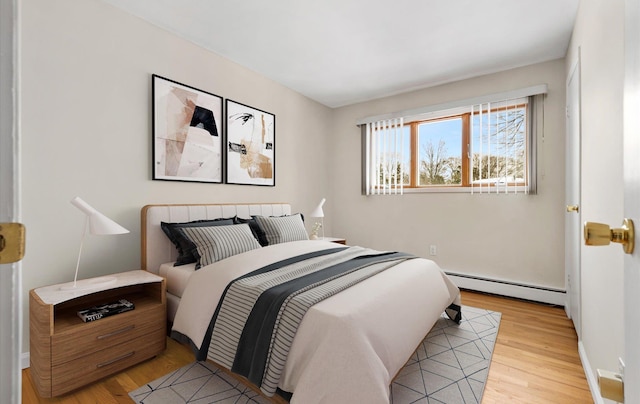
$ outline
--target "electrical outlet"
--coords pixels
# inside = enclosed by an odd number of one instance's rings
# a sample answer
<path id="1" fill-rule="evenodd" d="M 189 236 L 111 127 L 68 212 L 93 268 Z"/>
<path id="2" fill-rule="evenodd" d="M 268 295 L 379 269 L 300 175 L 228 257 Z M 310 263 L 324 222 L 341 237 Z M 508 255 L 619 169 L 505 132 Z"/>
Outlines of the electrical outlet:
<path id="1" fill-rule="evenodd" d="M 437 249 L 436 245 L 430 245 L 430 255 L 432 256 L 436 256 L 437 254 Z"/>

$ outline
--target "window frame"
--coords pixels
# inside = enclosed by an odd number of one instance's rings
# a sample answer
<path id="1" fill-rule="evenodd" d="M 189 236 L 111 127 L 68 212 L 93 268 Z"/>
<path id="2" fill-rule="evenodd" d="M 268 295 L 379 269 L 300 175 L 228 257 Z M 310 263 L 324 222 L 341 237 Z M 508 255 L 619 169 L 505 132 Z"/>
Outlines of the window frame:
<path id="1" fill-rule="evenodd" d="M 462 189 L 466 191 L 472 188 L 487 188 L 485 184 L 472 183 L 470 176 L 470 169 L 473 158 L 470 156 L 471 138 L 472 113 L 477 113 L 470 110 L 464 112 L 444 111 L 436 116 L 405 121 L 404 127 L 409 127 L 410 159 L 409 176 L 409 182 L 403 185 L 405 191 L 418 190 L 445 190 Z M 461 132 L 461 184 L 434 184 L 418 185 L 420 172 L 419 167 L 419 128 L 422 124 L 455 119 L 460 119 L 462 127 Z M 530 181 L 530 172 L 532 166 L 530 161 L 533 157 L 530 151 L 532 139 L 531 99 L 525 102 L 521 102 L 510 105 L 506 109 L 518 109 L 523 108 L 525 112 L 525 128 L 524 139 L 525 143 L 524 184 L 518 184 L 509 181 L 506 186 L 514 186 L 529 187 Z M 504 107 L 491 107 L 489 111 L 485 108 L 479 113 L 486 114 L 503 111 Z"/>
<path id="2" fill-rule="evenodd" d="M 468 155 L 469 145 L 469 119 L 471 112 L 426 119 L 415 120 L 404 124 L 409 127 L 410 145 L 410 183 L 405 185 L 405 189 L 455 188 L 460 187 L 465 187 L 465 182 L 468 183 L 469 163 L 469 159 L 462 156 Z M 419 144 L 419 126 L 423 124 L 455 119 L 460 119 L 462 128 L 461 133 L 461 168 L 462 184 L 456 184 L 418 185 L 420 173 L 419 166 L 420 155 Z"/>
<path id="3" fill-rule="evenodd" d="M 419 193 L 435 193 L 509 194 L 534 195 L 538 194 L 538 177 L 539 173 L 538 150 L 545 144 L 545 100 L 548 93 L 548 84 L 538 84 L 532 86 L 485 94 L 402 110 L 364 117 L 356 120 L 356 125 L 360 127 L 361 141 L 361 193 L 365 196 Z M 519 181 L 513 186 L 498 182 L 481 184 L 472 186 L 424 186 L 417 188 L 406 188 L 402 185 L 392 189 L 388 187 L 379 187 L 377 179 L 371 175 L 371 170 L 375 160 L 371 151 L 373 125 L 390 122 L 395 119 L 400 119 L 407 123 L 416 120 L 426 120 L 439 117 L 463 113 L 488 104 L 493 107 L 505 103 L 511 103 L 516 104 L 519 99 L 525 100 L 528 105 L 526 110 L 527 116 L 527 135 L 524 139 L 528 142 L 528 149 L 526 153 L 526 168 L 524 173 L 526 185 Z M 403 156 L 404 161 L 408 160 Z"/>

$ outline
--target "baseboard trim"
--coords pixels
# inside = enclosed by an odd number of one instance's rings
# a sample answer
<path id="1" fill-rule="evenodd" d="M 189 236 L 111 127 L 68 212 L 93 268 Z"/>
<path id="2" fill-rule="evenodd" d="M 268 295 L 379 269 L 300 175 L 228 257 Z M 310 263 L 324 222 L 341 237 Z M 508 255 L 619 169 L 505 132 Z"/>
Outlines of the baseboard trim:
<path id="1" fill-rule="evenodd" d="M 578 346 L 579 356 L 581 360 L 592 396 L 594 404 L 605 404 L 604 400 L 600 394 L 599 389 L 598 382 L 593 372 L 590 364 L 582 341 L 578 341 Z"/>
<path id="2" fill-rule="evenodd" d="M 26 352 L 21 354 L 21 365 L 22 369 L 25 369 L 30 367 L 30 353 L 28 352 Z"/>
<path id="3" fill-rule="evenodd" d="M 496 278 L 483 277 L 475 275 L 448 271 L 444 271 L 458 287 L 482 292 L 523 299 L 562 306 L 566 305 L 566 291 L 562 289 L 558 289 L 537 285 L 520 283 Z"/>

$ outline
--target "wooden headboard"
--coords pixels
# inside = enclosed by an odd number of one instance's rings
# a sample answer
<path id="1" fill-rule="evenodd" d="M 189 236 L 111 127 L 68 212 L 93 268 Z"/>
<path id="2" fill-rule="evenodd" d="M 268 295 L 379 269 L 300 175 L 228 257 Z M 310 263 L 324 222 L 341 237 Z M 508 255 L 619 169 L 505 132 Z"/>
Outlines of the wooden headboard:
<path id="1" fill-rule="evenodd" d="M 270 216 L 278 216 L 291 214 L 291 206 L 286 203 L 268 203 L 266 204 L 177 204 L 145 205 L 141 211 L 141 269 L 149 271 L 157 274 L 161 264 L 175 261 L 177 254 L 177 250 L 161 229 L 160 222 L 187 222 L 195 220 L 238 217 L 243 218 L 249 218 L 253 215 Z"/>

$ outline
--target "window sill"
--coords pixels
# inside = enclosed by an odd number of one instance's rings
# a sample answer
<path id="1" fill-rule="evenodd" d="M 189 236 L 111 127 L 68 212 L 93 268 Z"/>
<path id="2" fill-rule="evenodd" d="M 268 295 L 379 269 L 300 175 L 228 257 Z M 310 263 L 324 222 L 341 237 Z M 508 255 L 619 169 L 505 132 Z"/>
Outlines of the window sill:
<path id="1" fill-rule="evenodd" d="M 405 194 L 453 193 L 462 193 L 478 195 L 483 194 L 487 195 L 492 194 L 496 195 L 500 194 L 521 195 L 531 195 L 536 193 L 530 191 L 527 193 L 526 187 L 518 187 L 514 189 L 510 188 L 506 193 L 504 188 L 489 187 L 475 188 L 473 190 L 469 187 L 425 187 L 423 188 L 404 188 L 402 192 Z M 386 194 L 380 193 L 371 194 L 374 195 L 400 195 L 400 191 L 396 194 L 394 190 L 387 190 Z"/>

